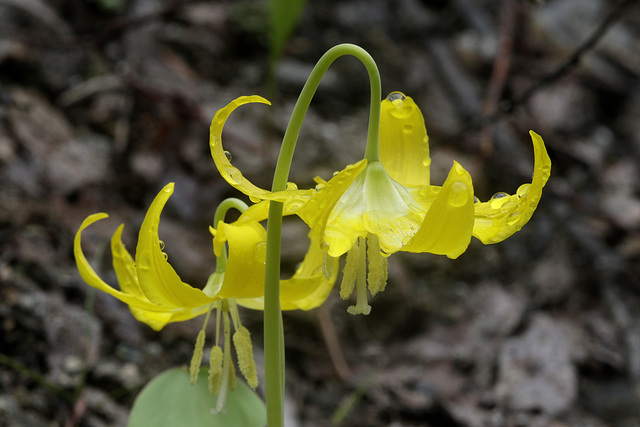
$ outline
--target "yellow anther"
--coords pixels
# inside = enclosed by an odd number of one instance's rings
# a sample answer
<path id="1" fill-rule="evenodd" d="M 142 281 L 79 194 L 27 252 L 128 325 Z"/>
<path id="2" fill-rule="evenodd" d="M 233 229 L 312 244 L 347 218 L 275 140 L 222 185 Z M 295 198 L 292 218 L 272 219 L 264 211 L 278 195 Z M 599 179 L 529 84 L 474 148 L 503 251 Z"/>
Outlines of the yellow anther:
<path id="1" fill-rule="evenodd" d="M 216 345 L 217 346 L 212 347 L 210 354 L 210 363 L 208 380 L 209 388 L 209 392 L 212 394 L 217 394 L 220 388 L 221 381 L 222 377 L 223 363 L 223 353 L 222 348 Z"/>
<path id="2" fill-rule="evenodd" d="M 191 361 L 190 366 L 190 381 L 192 385 L 196 383 L 198 376 L 199 371 L 203 356 L 203 350 L 205 342 L 205 333 L 204 328 L 198 334 L 194 351 Z"/>
<path id="3" fill-rule="evenodd" d="M 371 294 L 373 296 L 380 292 L 384 291 L 387 283 L 388 272 L 387 271 L 387 258 L 382 255 L 378 236 L 370 233 L 367 239 L 368 248 L 367 252 L 368 262 L 368 287 Z"/>
<path id="4" fill-rule="evenodd" d="M 249 330 L 246 327 L 242 326 L 234 333 L 233 340 L 237 355 L 239 369 L 245 378 L 249 386 L 254 389 L 258 386 L 258 381 L 255 362 L 253 355 L 251 339 Z"/>

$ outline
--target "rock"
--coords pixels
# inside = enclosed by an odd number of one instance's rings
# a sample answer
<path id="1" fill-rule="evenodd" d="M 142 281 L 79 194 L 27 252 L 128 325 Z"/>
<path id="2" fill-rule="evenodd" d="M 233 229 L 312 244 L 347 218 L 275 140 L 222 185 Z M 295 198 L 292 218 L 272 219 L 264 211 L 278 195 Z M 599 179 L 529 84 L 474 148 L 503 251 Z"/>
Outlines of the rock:
<path id="1" fill-rule="evenodd" d="M 506 342 L 500 350 L 496 394 L 498 399 L 508 410 L 523 411 L 540 411 L 545 414 L 554 415 L 565 413 L 570 409 L 577 397 L 578 387 L 577 371 L 572 361 L 571 341 L 575 341 L 572 331 L 547 315 L 539 314 L 533 320 L 525 333 Z"/>

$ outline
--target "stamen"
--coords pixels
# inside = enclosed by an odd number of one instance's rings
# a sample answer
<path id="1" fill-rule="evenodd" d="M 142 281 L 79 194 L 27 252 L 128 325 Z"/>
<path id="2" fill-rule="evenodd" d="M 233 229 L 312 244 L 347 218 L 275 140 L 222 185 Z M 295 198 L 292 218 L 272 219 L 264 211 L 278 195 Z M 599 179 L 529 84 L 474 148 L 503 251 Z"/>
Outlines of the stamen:
<path id="1" fill-rule="evenodd" d="M 353 292 L 356 280 L 359 261 L 358 256 L 358 246 L 359 238 L 347 253 L 345 265 L 343 272 L 343 277 L 340 290 L 340 297 L 345 300 L 351 296 Z"/>
<path id="2" fill-rule="evenodd" d="M 210 304 L 209 309 L 205 318 L 204 323 L 202 328 L 199 332 L 196 341 L 194 352 L 191 360 L 190 367 L 190 382 L 192 385 L 196 383 L 202 362 L 204 345 L 205 343 L 206 328 L 210 315 L 212 309 L 215 304 Z"/>
<path id="3" fill-rule="evenodd" d="M 231 380 L 229 376 L 230 372 L 233 368 L 231 361 L 231 356 L 230 349 L 231 345 L 230 328 L 230 324 L 227 300 L 222 300 L 222 310 L 224 341 L 224 347 L 222 369 L 222 377 L 215 408 L 213 411 L 215 415 L 220 412 L 225 408 L 228 389 L 231 384 Z M 235 383 L 235 376 L 233 380 Z"/>
<path id="4" fill-rule="evenodd" d="M 258 386 L 258 380 L 256 371 L 256 367 L 253 355 L 251 339 L 249 330 L 246 327 L 242 326 L 234 333 L 233 340 L 237 355 L 239 368 L 246 380 L 249 386 L 254 389 Z"/>
<path id="5" fill-rule="evenodd" d="M 380 292 L 384 291 L 387 283 L 388 274 L 387 267 L 387 258 L 382 255 L 378 236 L 374 234 L 369 234 L 367 238 L 368 248 L 367 247 L 368 267 L 368 287 L 372 297 L 373 296 Z"/>
<path id="6" fill-rule="evenodd" d="M 371 310 L 371 306 L 368 305 L 368 300 L 366 284 L 366 250 L 364 238 L 359 237 L 356 244 L 352 250 L 356 249 L 356 275 L 357 297 L 356 305 L 348 307 L 347 311 L 351 314 L 361 314 L 368 315 Z"/>
<path id="7" fill-rule="evenodd" d="M 220 387 L 222 377 L 223 361 L 223 353 L 222 348 L 216 345 L 217 346 L 212 347 L 210 354 L 210 362 L 208 382 L 209 388 L 209 392 L 212 394 L 218 394 Z"/>
<path id="8" fill-rule="evenodd" d="M 331 257 L 326 251 L 322 251 L 322 271 L 324 276 L 327 280 L 331 280 L 331 279 L 333 272 L 333 268 L 334 262 L 333 264 L 334 257 Z"/>

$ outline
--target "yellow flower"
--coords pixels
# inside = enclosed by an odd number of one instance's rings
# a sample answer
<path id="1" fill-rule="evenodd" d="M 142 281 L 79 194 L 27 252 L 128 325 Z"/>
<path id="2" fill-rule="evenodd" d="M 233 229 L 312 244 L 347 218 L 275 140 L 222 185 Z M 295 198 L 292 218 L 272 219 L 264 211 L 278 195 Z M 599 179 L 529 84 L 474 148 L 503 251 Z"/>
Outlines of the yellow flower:
<path id="1" fill-rule="evenodd" d="M 158 230 L 161 212 L 173 191 L 174 185 L 170 183 L 162 189 L 153 201 L 140 229 L 135 261 L 121 241 L 123 225 L 119 226 L 111 240 L 113 263 L 120 289 L 116 289 L 102 280 L 92 268 L 81 249 L 81 236 L 84 229 L 109 215 L 102 213 L 91 215 L 82 222 L 74 241 L 74 253 L 79 273 L 86 283 L 117 298 L 128 305 L 135 318 L 156 330 L 162 329 L 167 323 L 187 320 L 206 313 L 205 323 L 198 336 L 191 366 L 192 383 L 196 381 L 203 355 L 206 325 L 212 309 L 217 309 L 216 336 L 210 359 L 210 390 L 218 396 L 217 411 L 222 410 L 226 399 L 227 386 L 234 388 L 235 375 L 230 353 L 231 341 L 231 324 L 234 328 L 233 341 L 240 370 L 251 387 L 257 387 L 257 377 L 249 331 L 241 324 L 237 305 L 263 310 L 266 233 L 260 222 L 268 217 L 268 202 L 262 202 L 254 205 L 241 214 L 238 220 L 229 224 L 221 221 L 212 229 L 214 251 L 217 257 L 223 256 L 224 247 L 228 246 L 229 254 L 224 270 L 213 273 L 202 291 L 183 282 L 169 263 L 158 235 Z M 291 279 L 281 281 L 281 305 L 283 310 L 311 310 L 324 302 L 333 286 L 337 273 L 325 277 L 322 271 L 323 257 L 317 239 L 312 236 L 308 253 Z M 224 350 L 219 346 L 221 327 L 223 331 Z"/>
<path id="2" fill-rule="evenodd" d="M 229 246 L 229 259 L 224 273 L 214 273 L 205 287 L 201 290 L 183 282 L 168 261 L 158 234 L 160 215 L 173 190 L 172 182 L 161 190 L 152 203 L 140 229 L 135 261 L 121 241 L 123 225 L 119 226 L 111 240 L 113 264 L 121 290 L 116 289 L 102 280 L 90 265 L 81 249 L 81 232 L 92 224 L 109 216 L 104 213 L 94 214 L 85 219 L 77 232 L 74 243 L 74 253 L 80 274 L 87 284 L 117 298 L 128 305 L 136 318 L 156 330 L 162 329 L 167 323 L 187 320 L 207 312 L 211 304 L 222 299 L 236 298 L 238 304 L 255 309 L 262 309 L 261 300 L 263 293 L 266 233 L 259 221 L 266 219 L 268 208 L 268 201 L 251 207 L 233 224 L 219 222 L 217 231 L 213 228 L 215 252 L 219 257 L 225 244 Z M 329 293 L 335 277 L 327 279 L 321 274 L 322 256 L 317 240 L 312 240 L 309 252 L 292 278 L 281 282 L 281 302 L 283 309 L 311 309 L 321 304 Z"/>
<path id="3" fill-rule="evenodd" d="M 379 162 L 363 160 L 336 173 L 328 182 L 316 177 L 317 189 L 303 190 L 291 189 L 281 192 L 271 193 L 252 184 L 228 161 L 221 144 L 222 128 L 230 113 L 239 106 L 251 102 L 269 103 L 259 96 L 239 98 L 218 112 L 212 121 L 210 142 L 213 159 L 224 178 L 232 185 L 255 200 L 261 199 L 282 201 L 285 209 L 298 215 L 308 224 L 324 253 L 326 262 L 347 253 L 341 292 L 343 298 L 348 298 L 357 285 L 357 305 L 348 308 L 350 313 L 369 313 L 370 307 L 367 302 L 366 281 L 372 295 L 385 289 L 387 277 L 386 256 L 398 251 L 427 252 L 457 258 L 467 249 L 472 235 L 487 244 L 500 242 L 519 230 L 530 218 L 536 207 L 550 172 L 551 163 L 542 140 L 535 132 L 530 132 L 534 148 L 534 172 L 532 182 L 520 186 L 515 194 L 497 193 L 489 201 L 481 203 L 474 197 L 472 181 L 468 172 L 455 161 L 443 186 L 430 185 L 428 138 L 422 114 L 412 99 L 395 91 L 381 103 Z"/>

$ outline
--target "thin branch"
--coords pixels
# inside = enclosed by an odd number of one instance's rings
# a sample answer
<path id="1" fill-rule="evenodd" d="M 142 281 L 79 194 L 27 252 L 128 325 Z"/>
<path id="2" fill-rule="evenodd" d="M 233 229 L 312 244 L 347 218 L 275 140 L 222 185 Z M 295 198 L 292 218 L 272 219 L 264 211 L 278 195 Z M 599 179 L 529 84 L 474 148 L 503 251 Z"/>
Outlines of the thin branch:
<path id="1" fill-rule="evenodd" d="M 621 0 L 611 9 L 595 30 L 576 50 L 570 57 L 552 72 L 542 77 L 527 90 L 519 96 L 501 103 L 499 111 L 489 116 L 480 119 L 465 129 L 462 133 L 467 133 L 482 129 L 487 126 L 493 124 L 505 116 L 513 112 L 515 109 L 529 101 L 530 98 L 541 89 L 558 80 L 578 65 L 584 55 L 590 52 L 606 33 L 615 22 L 620 18 L 627 8 L 633 4 L 637 4 L 637 0 Z"/>

